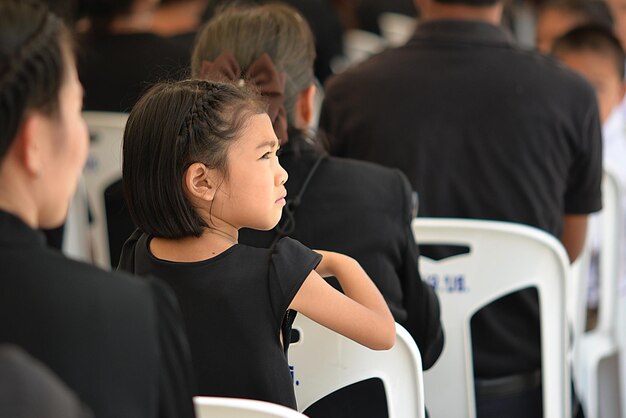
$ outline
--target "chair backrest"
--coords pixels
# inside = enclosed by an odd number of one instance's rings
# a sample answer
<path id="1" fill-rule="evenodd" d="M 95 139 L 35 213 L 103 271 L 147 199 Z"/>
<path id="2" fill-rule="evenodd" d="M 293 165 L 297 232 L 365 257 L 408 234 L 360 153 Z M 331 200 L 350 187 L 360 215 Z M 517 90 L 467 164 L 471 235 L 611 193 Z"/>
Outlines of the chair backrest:
<path id="1" fill-rule="evenodd" d="M 626 418 L 626 328 L 624 324 L 626 320 L 626 289 L 623 282 L 624 270 L 624 247 L 625 243 L 624 206 L 624 189 L 617 174 L 605 166 L 602 186 L 603 202 L 603 208 L 600 214 L 600 227 L 601 231 L 599 261 L 599 282 L 600 286 L 599 299 L 599 312 L 596 330 L 607 333 L 617 346 L 618 354 L 618 383 L 621 414 L 621 418 Z M 599 398 L 602 394 L 603 390 L 599 388 Z M 597 401 L 602 402 L 602 398 Z"/>
<path id="2" fill-rule="evenodd" d="M 214 397 L 203 397 L 197 396 L 193 398 L 197 418 L 305 418 L 306 416 L 296 411 L 284 406 L 262 401 L 236 398 Z"/>
<path id="3" fill-rule="evenodd" d="M 617 175 L 610 169 L 605 166 L 602 181 L 602 211 L 591 219 L 589 228 L 597 228 L 597 231 L 589 231 L 584 250 L 572 266 L 573 277 L 568 298 L 568 313 L 572 323 L 573 337 L 574 341 L 585 332 L 587 308 L 587 302 L 592 246 L 597 245 L 599 252 L 599 263 L 598 267 L 599 283 L 599 314 L 596 328 L 599 330 L 614 333 L 616 329 L 617 313 L 617 305 L 619 298 L 619 282 L 623 269 L 622 261 L 624 234 L 623 192 Z"/>
<path id="4" fill-rule="evenodd" d="M 88 195 L 84 180 L 82 176 L 76 188 L 75 194 L 69 207 L 64 229 L 62 250 L 65 255 L 73 259 L 89 263 L 92 263 L 91 242 L 91 238 L 89 219 Z"/>
<path id="5" fill-rule="evenodd" d="M 554 237 L 536 228 L 512 223 L 480 220 L 433 218 L 415 218 L 412 225 L 417 244 L 468 246 L 469 252 L 437 261 L 421 256 L 420 263 L 422 277 L 433 284 L 439 296 L 442 320 L 446 335 L 446 343 L 438 362 L 424 374 L 426 403 L 433 417 L 475 417 L 475 407 L 470 322 L 472 315 L 489 303 L 503 296 L 528 287 L 536 287 L 539 294 L 543 368 L 542 372 L 544 416 L 552 418 L 570 417 L 570 383 L 567 356 L 568 347 L 565 302 L 565 288 L 570 272 L 564 248 Z"/>
<path id="6" fill-rule="evenodd" d="M 624 234 L 623 192 L 617 175 L 605 166 L 602 184 L 602 192 L 603 208 L 600 214 L 600 225 L 601 230 L 599 262 L 600 286 L 599 311 L 597 329 L 610 332 L 614 335 L 617 329 L 617 305 L 619 298 L 619 281 L 622 271 L 622 250 Z"/>
<path id="7" fill-rule="evenodd" d="M 90 208 L 92 215 L 92 246 L 94 254 L 94 263 L 102 268 L 110 269 L 110 256 L 104 192 L 106 188 L 121 177 L 121 157 L 123 134 L 128 115 L 123 113 L 84 111 L 83 115 L 89 129 L 91 141 L 88 159 L 83 173 L 89 197 Z"/>
<path id="8" fill-rule="evenodd" d="M 586 327 L 589 284 L 590 282 L 589 277 L 592 254 L 589 234 L 587 234 L 586 242 L 582 251 L 575 261 L 570 265 L 571 271 L 571 279 L 566 288 L 566 304 L 568 320 L 569 320 L 570 338 L 572 345 L 585 331 Z"/>
<path id="9" fill-rule="evenodd" d="M 299 340 L 291 344 L 289 350 L 289 363 L 293 367 L 294 387 L 299 410 L 303 411 L 315 402 L 336 390 L 354 383 L 372 378 L 378 378 L 383 382 L 387 401 L 389 418 L 415 417 L 424 418 L 423 385 L 421 358 L 417 347 L 409 332 L 396 323 L 396 343 L 392 349 L 384 351 L 375 351 L 361 345 L 316 323 L 303 315 L 299 314 L 293 326 L 299 333 Z"/>

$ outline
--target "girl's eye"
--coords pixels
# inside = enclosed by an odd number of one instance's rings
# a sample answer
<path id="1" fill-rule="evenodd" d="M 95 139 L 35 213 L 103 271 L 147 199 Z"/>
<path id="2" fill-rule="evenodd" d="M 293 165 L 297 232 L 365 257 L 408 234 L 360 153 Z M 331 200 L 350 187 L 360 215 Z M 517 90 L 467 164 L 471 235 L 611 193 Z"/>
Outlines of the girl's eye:
<path id="1" fill-rule="evenodd" d="M 263 159 L 269 159 L 271 156 L 271 152 L 267 152 L 260 158 Z"/>

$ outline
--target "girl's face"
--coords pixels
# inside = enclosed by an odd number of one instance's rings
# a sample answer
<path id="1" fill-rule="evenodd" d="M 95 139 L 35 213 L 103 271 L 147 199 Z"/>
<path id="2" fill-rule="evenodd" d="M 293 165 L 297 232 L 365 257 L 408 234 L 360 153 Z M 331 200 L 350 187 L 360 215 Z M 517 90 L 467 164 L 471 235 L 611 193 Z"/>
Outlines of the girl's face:
<path id="1" fill-rule="evenodd" d="M 286 192 L 284 185 L 288 177 L 287 173 L 279 163 L 276 153 L 278 149 L 278 141 L 269 118 L 266 113 L 250 116 L 241 136 L 229 148 L 227 156 L 227 166 L 228 174 L 216 192 L 211 212 L 212 217 L 216 217 L 238 229 L 244 227 L 262 230 L 268 230 L 274 227 L 280 219 L 285 202 Z"/>
<path id="2" fill-rule="evenodd" d="M 88 149 L 88 133 L 85 121 L 82 116 L 82 102 L 83 90 L 78 78 L 73 59 L 66 53 L 66 72 L 64 81 L 59 93 L 59 114 L 47 118 L 49 137 L 44 143 L 46 147 L 44 165 L 41 176 L 45 183 L 42 188 L 41 207 L 39 218 L 40 227 L 55 227 L 63 222 L 87 157 Z"/>

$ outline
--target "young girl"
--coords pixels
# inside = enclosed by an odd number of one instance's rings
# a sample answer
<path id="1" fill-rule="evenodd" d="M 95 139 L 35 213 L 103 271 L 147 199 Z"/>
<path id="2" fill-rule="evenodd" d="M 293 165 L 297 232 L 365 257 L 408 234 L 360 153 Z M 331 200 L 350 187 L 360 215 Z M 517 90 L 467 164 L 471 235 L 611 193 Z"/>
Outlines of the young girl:
<path id="1" fill-rule="evenodd" d="M 338 253 L 314 251 L 289 238 L 281 239 L 272 251 L 238 244 L 238 230 L 243 227 L 267 230 L 278 224 L 285 201 L 287 174 L 277 161 L 279 143 L 264 105 L 256 97 L 232 85 L 198 80 L 156 85 L 138 103 L 130 114 L 124 137 L 123 162 L 123 181 L 130 212 L 141 232 L 134 234 L 124 247 L 120 267 L 141 275 L 151 274 L 164 280 L 175 290 L 182 308 L 191 347 L 199 394 L 260 399 L 297 408 L 286 356 L 289 330 L 294 317 L 285 314 L 290 308 L 354 340 L 374 349 L 389 349 L 396 339 L 394 321 L 382 296 L 356 261 Z M 330 287 L 322 277 L 332 275 L 338 278 L 345 295 Z"/>

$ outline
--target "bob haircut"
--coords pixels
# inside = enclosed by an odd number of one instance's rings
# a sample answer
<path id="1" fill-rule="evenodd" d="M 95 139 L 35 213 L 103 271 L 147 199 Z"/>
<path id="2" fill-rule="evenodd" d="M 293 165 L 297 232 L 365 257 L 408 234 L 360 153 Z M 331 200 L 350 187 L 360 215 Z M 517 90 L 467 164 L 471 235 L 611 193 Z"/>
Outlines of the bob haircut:
<path id="1" fill-rule="evenodd" d="M 61 20 L 50 12 L 42 2 L 23 0 L 1 0 L 0 5 L 0 161 L 2 161 L 29 111 L 35 111 L 52 116 L 57 115 L 59 108 L 59 93 L 66 74 L 67 59 L 72 49 L 71 36 Z"/>
<path id="2" fill-rule="evenodd" d="M 199 237 L 205 228 L 211 227 L 196 212 L 183 192 L 183 177 L 186 169 L 193 163 L 201 162 L 211 169 L 216 169 L 227 178 L 226 156 L 229 146 L 240 137 L 250 117 L 265 112 L 266 106 L 254 94 L 230 84 L 200 80 L 187 80 L 156 84 L 137 103 L 131 111 L 124 133 L 123 150 L 123 186 L 130 214 L 136 225 L 144 232 L 152 236 L 172 239 L 193 236 Z"/>

